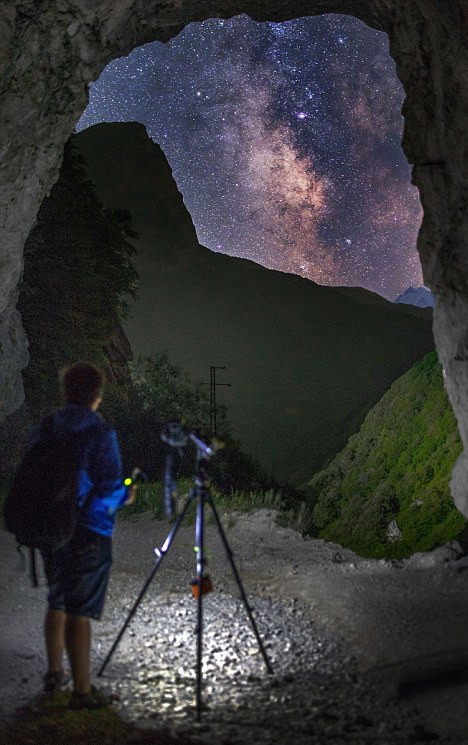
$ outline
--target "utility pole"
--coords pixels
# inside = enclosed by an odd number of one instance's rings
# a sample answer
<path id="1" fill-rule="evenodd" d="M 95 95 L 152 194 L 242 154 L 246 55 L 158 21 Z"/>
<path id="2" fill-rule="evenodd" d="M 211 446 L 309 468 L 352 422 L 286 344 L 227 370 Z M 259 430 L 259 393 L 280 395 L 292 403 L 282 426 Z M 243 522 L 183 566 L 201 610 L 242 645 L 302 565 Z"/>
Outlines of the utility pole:
<path id="1" fill-rule="evenodd" d="M 231 383 L 218 383 L 216 380 L 216 371 L 226 369 L 226 366 L 216 366 L 212 365 L 210 368 L 210 435 L 213 436 L 217 434 L 217 414 L 216 391 L 217 386 L 223 386 L 230 387 Z"/>

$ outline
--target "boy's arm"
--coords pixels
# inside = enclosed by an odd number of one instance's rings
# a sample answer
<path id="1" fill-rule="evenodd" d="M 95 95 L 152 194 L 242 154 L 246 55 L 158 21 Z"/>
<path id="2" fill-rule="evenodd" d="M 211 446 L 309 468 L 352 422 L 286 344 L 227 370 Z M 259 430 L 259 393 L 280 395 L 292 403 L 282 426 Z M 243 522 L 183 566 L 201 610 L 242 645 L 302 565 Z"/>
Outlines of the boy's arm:
<path id="1" fill-rule="evenodd" d="M 116 433 L 111 429 L 106 427 L 100 432 L 95 447 L 91 449 L 89 464 L 89 473 L 93 486 L 93 492 L 96 497 L 111 499 L 116 508 L 134 500 L 130 489 L 123 484 L 122 463 Z"/>

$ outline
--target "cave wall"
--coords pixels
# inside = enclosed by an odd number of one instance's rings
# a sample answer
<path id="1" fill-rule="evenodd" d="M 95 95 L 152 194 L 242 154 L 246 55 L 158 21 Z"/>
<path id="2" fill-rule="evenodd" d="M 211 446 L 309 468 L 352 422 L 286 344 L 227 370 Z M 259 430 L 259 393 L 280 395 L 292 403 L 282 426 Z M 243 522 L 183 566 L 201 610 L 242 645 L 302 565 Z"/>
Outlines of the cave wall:
<path id="1" fill-rule="evenodd" d="M 19 408 L 22 400 L 21 370 L 27 363 L 27 344 L 16 307 L 16 287 L 22 271 L 22 247 L 34 221 L 41 202 L 57 178 L 64 144 L 87 103 L 87 84 L 96 79 L 108 61 L 129 53 L 134 47 L 155 40 L 165 41 L 177 34 L 188 22 L 247 13 L 256 20 L 281 20 L 330 12 L 348 14 L 388 33 L 391 52 L 406 93 L 403 148 L 413 168 L 413 181 L 419 189 L 425 213 L 418 242 L 425 281 L 434 293 L 436 302 L 434 328 L 439 355 L 444 367 L 448 393 L 454 407 L 465 449 L 468 445 L 468 260 L 466 249 L 468 234 L 468 48 L 468 8 L 465 0 L 293 0 L 231 0 L 220 2 L 213 0 L 11 0 L 0 7 L 0 387 L 0 420 Z M 468 516 L 468 457 L 466 449 L 455 469 L 452 488 L 457 506 Z"/>

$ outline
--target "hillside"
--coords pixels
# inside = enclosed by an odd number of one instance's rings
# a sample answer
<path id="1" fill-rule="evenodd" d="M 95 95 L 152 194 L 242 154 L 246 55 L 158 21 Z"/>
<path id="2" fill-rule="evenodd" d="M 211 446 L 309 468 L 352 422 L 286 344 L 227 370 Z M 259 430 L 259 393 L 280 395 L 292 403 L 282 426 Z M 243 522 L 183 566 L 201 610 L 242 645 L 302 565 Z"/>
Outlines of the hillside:
<path id="1" fill-rule="evenodd" d="M 433 351 L 398 380 L 368 414 L 359 432 L 351 437 L 343 451 L 336 456 L 329 466 L 314 477 L 309 485 L 311 497 L 318 500 L 314 512 L 316 523 L 321 530 L 321 537 L 341 543 L 364 555 L 383 556 L 403 556 L 415 551 L 429 550 L 455 537 L 463 529 L 464 519 L 455 507 L 449 493 L 450 474 L 461 447 L 455 420 L 444 389 L 441 367 Z M 394 519 L 402 533 L 401 539 L 392 543 L 387 536 L 387 527 Z"/>
<path id="2" fill-rule="evenodd" d="M 323 287 L 300 277 L 269 270 L 248 260 L 231 257 L 205 249 L 197 240 L 195 231 L 162 150 L 149 139 L 143 126 L 135 123 L 97 125 L 76 135 L 75 143 L 88 162 L 89 174 L 104 204 L 130 209 L 138 237 L 135 265 L 140 275 L 139 296 L 124 327 L 136 355 L 167 351 L 171 359 L 186 369 L 194 380 L 207 384 L 211 365 L 227 366 L 217 381 L 231 383 L 231 388 L 218 388 L 218 401 L 226 404 L 235 435 L 270 474 L 297 484 L 303 483 L 342 448 L 350 435 L 358 429 L 367 411 L 381 397 L 390 384 L 433 347 L 430 312 L 391 303 L 363 289 Z"/>

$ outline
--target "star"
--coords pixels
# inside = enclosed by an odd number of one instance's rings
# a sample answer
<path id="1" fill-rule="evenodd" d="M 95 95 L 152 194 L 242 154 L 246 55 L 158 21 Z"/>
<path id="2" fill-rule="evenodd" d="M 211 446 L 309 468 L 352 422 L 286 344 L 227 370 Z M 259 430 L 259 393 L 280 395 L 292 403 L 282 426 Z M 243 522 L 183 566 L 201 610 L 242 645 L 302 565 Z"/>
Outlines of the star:
<path id="1" fill-rule="evenodd" d="M 141 121 L 151 137 L 163 147 L 202 244 L 216 251 L 248 258 L 280 271 L 296 272 L 322 284 L 363 286 L 392 299 L 410 286 L 423 284 L 415 245 L 422 215 L 418 194 L 411 184 L 410 169 L 401 150 L 403 91 L 388 51 L 388 37 L 348 16 L 326 15 L 279 23 L 256 23 L 246 16 L 192 23 L 166 45 L 156 42 L 134 50 L 128 57 L 113 61 L 90 88 L 90 102 L 77 126 L 78 130 L 102 121 Z"/>

